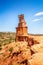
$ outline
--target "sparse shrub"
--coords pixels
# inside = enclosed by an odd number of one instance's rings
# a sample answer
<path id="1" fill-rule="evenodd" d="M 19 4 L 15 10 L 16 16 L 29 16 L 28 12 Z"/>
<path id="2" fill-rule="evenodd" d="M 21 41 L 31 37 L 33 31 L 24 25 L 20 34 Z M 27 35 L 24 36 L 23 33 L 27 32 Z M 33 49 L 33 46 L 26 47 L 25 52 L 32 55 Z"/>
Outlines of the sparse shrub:
<path id="1" fill-rule="evenodd" d="M 0 47 L 0 51 L 2 48 L 3 47 Z"/>
<path id="2" fill-rule="evenodd" d="M 15 41 L 15 33 L 9 32 L 8 33 L 4 32 L 0 32 L 0 44 L 3 45 L 1 46 L 6 45 L 14 41 Z"/>
<path id="3" fill-rule="evenodd" d="M 11 53 L 13 51 L 13 47 L 12 46 L 9 50 Z"/>

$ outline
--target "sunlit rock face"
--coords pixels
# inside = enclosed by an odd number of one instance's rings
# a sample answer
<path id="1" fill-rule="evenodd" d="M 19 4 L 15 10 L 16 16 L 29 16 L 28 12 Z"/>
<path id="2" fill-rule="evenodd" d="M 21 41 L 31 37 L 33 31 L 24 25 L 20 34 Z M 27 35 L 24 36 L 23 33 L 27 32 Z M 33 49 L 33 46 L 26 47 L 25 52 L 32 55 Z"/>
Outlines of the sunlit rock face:
<path id="1" fill-rule="evenodd" d="M 0 55 L 0 65 L 4 64 L 5 65 L 11 65 L 9 64 L 15 65 L 13 64 L 20 65 L 18 64 L 22 65 L 26 65 L 27 61 L 31 58 L 31 54 L 30 47 L 29 47 L 27 42 L 23 41 L 25 42 L 17 42 L 11 43 L 7 45 L 6 44 L 4 48 L 3 46 L 3 48 Z M 10 47 L 10 45 L 11 45 L 11 46 Z M 5 50 L 5 51 L 4 52 L 4 50 Z"/>
<path id="2" fill-rule="evenodd" d="M 37 54 L 33 54 L 31 58 L 28 62 L 28 64 L 33 65 L 43 65 L 43 53 L 35 53 Z"/>
<path id="3" fill-rule="evenodd" d="M 15 65 L 27 65 L 25 64 L 30 65 L 43 65 L 43 43 L 35 44 L 30 47 L 29 47 L 27 42 L 25 40 L 24 42 L 22 41 L 20 42 L 14 42 L 4 46 L 2 50 L 1 52 L 0 50 L 0 65 L 12 65 L 10 64 Z M 33 50 L 33 54 L 31 54 L 32 52 Z M 5 51 L 4 52 L 4 50 L 5 50 Z"/>
<path id="4" fill-rule="evenodd" d="M 20 16 L 19 14 L 19 20 L 18 27 L 16 27 L 16 41 L 24 41 L 25 40 L 26 41 L 27 40 L 28 32 L 28 28 L 25 21 L 24 16 L 22 13 Z"/>
<path id="5" fill-rule="evenodd" d="M 31 50 L 35 53 L 33 55 L 32 53 L 31 59 L 28 60 L 28 65 L 43 65 L 43 43 L 41 41 L 39 44 L 35 44 L 31 46 Z"/>
<path id="6" fill-rule="evenodd" d="M 25 21 L 24 16 L 24 14 L 20 14 L 22 15 L 19 15 L 19 22 L 17 27 L 16 28 L 16 37 L 15 41 L 18 42 L 19 40 L 19 42 L 23 41 L 24 43 L 24 41 L 28 42 L 28 45 L 31 46 L 34 44 L 35 44 L 39 43 L 35 40 L 30 36 L 29 36 L 28 32 L 28 28 Z"/>
<path id="7" fill-rule="evenodd" d="M 29 46 L 28 47 L 27 42 L 17 42 L 15 45 L 14 49 L 12 53 L 13 55 L 14 53 L 13 60 L 20 63 L 25 60 L 27 59 L 27 60 L 31 58 L 31 52 Z M 16 51 L 15 52 L 15 50 L 16 50 Z"/>
<path id="8" fill-rule="evenodd" d="M 40 42 L 40 44 L 36 44 L 32 46 L 31 45 L 31 50 L 36 53 L 39 52 L 43 52 L 43 43 Z"/>

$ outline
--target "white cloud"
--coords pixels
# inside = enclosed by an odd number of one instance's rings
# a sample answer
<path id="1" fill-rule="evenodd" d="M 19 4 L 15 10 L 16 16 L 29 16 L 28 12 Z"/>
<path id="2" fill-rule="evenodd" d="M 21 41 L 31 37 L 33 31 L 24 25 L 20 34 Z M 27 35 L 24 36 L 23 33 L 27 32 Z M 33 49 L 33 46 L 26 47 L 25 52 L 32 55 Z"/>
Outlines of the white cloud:
<path id="1" fill-rule="evenodd" d="M 34 22 L 41 20 L 39 19 L 33 19 L 35 20 L 31 20 Z"/>
<path id="2" fill-rule="evenodd" d="M 43 15 L 43 12 L 39 12 L 34 15 L 35 16 L 39 16 Z"/>
<path id="3" fill-rule="evenodd" d="M 36 22 L 42 20 L 43 20 L 43 17 L 41 18 L 34 19 L 31 21 Z M 35 14 L 33 15 L 35 16 L 39 16 L 43 15 L 43 12 L 39 12 Z"/>
<path id="4" fill-rule="evenodd" d="M 43 18 L 38 18 L 40 19 L 34 19 L 31 21 L 36 22 L 42 20 L 43 20 Z"/>

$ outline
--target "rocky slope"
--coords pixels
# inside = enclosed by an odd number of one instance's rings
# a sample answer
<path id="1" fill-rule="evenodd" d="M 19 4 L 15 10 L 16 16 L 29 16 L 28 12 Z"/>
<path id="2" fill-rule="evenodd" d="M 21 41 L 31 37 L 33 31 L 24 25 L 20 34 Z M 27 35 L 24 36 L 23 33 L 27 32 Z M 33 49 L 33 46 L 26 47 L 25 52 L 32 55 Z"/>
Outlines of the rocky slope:
<path id="1" fill-rule="evenodd" d="M 43 65 L 43 43 L 42 42 L 38 44 L 35 44 L 30 47 L 29 47 L 27 42 L 23 41 L 25 42 L 13 42 L 7 45 L 3 46 L 2 50 L 0 50 L 0 65 Z"/>
<path id="2" fill-rule="evenodd" d="M 4 65 L 2 64 L 7 65 L 26 65 L 29 58 L 30 60 L 31 57 L 31 52 L 29 47 L 27 43 L 28 42 L 17 42 L 15 43 L 14 41 L 13 43 L 3 46 L 3 48 L 0 52 L 0 65 Z"/>
<path id="3" fill-rule="evenodd" d="M 4 34 L 6 33 L 1 33 L 0 36 L 0 65 L 43 65 L 43 40 L 43 36 L 39 37 L 41 36 L 36 37 L 38 36 L 34 37 L 36 36 L 32 36 L 33 38 L 37 40 L 37 39 L 41 42 L 39 44 L 35 44 L 30 47 L 29 47 L 27 42 L 23 41 L 25 42 L 17 42 L 13 41 L 15 40 L 15 36 L 14 38 L 15 34 L 11 33 L 8 33 Z M 41 39 L 42 41 L 40 41 Z M 10 44 L 9 45 L 9 43 L 10 43 Z M 2 47 L 2 48 L 1 49 L 1 47 Z"/>

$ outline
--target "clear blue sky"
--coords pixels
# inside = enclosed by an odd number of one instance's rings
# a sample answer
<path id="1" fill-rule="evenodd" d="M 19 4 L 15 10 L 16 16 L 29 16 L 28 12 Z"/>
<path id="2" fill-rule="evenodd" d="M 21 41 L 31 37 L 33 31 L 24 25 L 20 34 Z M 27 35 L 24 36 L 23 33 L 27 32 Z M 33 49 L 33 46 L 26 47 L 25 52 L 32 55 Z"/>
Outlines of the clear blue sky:
<path id="1" fill-rule="evenodd" d="M 37 34 L 35 33 L 39 34 L 43 34 L 43 0 L 0 0 L 0 32 L 14 32 L 17 30 L 15 29 L 18 24 L 19 20 L 18 19 L 18 15 L 23 14 L 24 14 L 26 23 L 27 23 L 28 28 L 28 32 L 34 34 L 32 33 Z"/>

